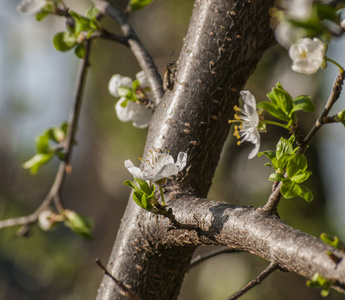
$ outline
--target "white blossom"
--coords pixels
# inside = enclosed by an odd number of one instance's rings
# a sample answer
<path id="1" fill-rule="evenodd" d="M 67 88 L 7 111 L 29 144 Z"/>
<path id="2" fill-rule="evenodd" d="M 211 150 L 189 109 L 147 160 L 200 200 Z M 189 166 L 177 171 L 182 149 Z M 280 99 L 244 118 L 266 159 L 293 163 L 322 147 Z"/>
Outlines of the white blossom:
<path id="1" fill-rule="evenodd" d="M 143 104 L 136 102 L 131 101 L 127 101 L 127 106 L 122 108 L 121 104 L 127 99 L 125 97 L 121 97 L 119 101 L 116 103 L 115 108 L 116 113 L 119 120 L 123 122 L 133 121 L 133 126 L 139 128 L 145 128 L 148 126 L 152 116 L 152 111 L 150 108 L 146 108 Z"/>
<path id="2" fill-rule="evenodd" d="M 41 9 L 45 6 L 46 2 L 45 0 L 23 0 L 17 7 L 17 11 L 20 13 L 24 15 L 29 15 L 38 13 Z"/>
<path id="3" fill-rule="evenodd" d="M 288 1 L 288 16 L 296 20 L 304 21 L 308 19 L 310 17 L 311 13 L 312 4 L 313 0 L 292 0 Z"/>
<path id="4" fill-rule="evenodd" d="M 283 21 L 276 26 L 275 31 L 275 37 L 278 43 L 285 48 L 288 50 L 292 43 L 305 36 L 306 32 L 303 28 L 299 28 L 286 21 Z"/>
<path id="5" fill-rule="evenodd" d="M 178 154 L 176 164 L 174 161 L 173 157 L 167 153 L 161 153 L 154 151 L 150 150 L 146 160 L 141 159 L 143 165 L 142 169 L 135 167 L 131 160 L 125 160 L 125 166 L 134 177 L 144 180 L 149 180 L 155 182 L 168 177 L 175 175 L 182 170 L 186 166 L 187 160 L 187 155 L 185 152 L 181 152 Z"/>
<path id="6" fill-rule="evenodd" d="M 244 109 L 242 109 L 235 107 L 235 111 L 236 110 L 242 113 L 242 116 L 235 116 L 236 119 L 240 120 L 241 124 L 240 126 L 235 126 L 235 130 L 234 135 L 239 139 L 241 139 L 240 144 L 244 141 L 250 142 L 254 144 L 254 149 L 250 153 L 248 157 L 250 159 L 254 158 L 257 154 L 259 150 L 260 146 L 260 135 L 258 130 L 259 120 L 259 116 L 256 109 L 256 102 L 254 96 L 248 91 L 241 91 L 240 94 L 244 102 Z"/>
<path id="7" fill-rule="evenodd" d="M 53 228 L 56 222 L 54 222 L 52 218 L 54 214 L 51 210 L 47 210 L 42 212 L 41 212 L 38 217 L 38 223 L 41 228 L 42 229 L 47 231 Z"/>
<path id="8" fill-rule="evenodd" d="M 140 86 L 143 88 L 145 88 L 149 87 L 149 85 L 148 80 L 144 71 L 143 70 L 139 72 L 136 75 L 136 79 L 140 82 Z"/>
<path id="9" fill-rule="evenodd" d="M 118 93 L 118 88 L 123 86 L 128 87 L 132 87 L 132 84 L 133 82 L 131 78 L 123 76 L 119 74 L 116 74 L 111 77 L 111 78 L 108 85 L 108 89 L 111 95 L 115 96 L 113 97 L 118 97 L 120 96 Z"/>
<path id="10" fill-rule="evenodd" d="M 292 66 L 292 70 L 296 72 L 309 75 L 317 72 L 321 66 L 324 60 L 325 56 L 325 45 L 317 38 L 309 39 L 311 38 L 303 38 L 298 40 L 296 44 L 291 45 L 289 51 L 289 55 L 293 62 Z"/>

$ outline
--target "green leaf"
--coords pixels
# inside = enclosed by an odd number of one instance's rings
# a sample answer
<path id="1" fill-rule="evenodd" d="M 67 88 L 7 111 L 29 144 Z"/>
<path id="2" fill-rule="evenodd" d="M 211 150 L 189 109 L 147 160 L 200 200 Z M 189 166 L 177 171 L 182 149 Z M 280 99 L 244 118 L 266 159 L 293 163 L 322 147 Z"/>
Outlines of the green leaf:
<path id="1" fill-rule="evenodd" d="M 283 181 L 281 180 L 285 179 L 283 175 L 279 173 L 273 173 L 269 176 L 268 180 L 273 181 Z"/>
<path id="2" fill-rule="evenodd" d="M 276 118 L 284 121 L 288 121 L 290 120 L 288 116 L 285 114 L 283 110 L 274 104 L 269 102 L 259 102 L 261 103 L 257 103 L 257 108 L 265 110 L 270 114 Z"/>
<path id="3" fill-rule="evenodd" d="M 70 11 L 71 18 L 72 17 L 75 21 L 75 27 L 74 32 L 77 37 L 82 31 L 88 31 L 93 29 L 91 26 L 91 20 L 88 18 L 84 17 L 77 13 L 73 11 Z"/>
<path id="4" fill-rule="evenodd" d="M 267 157 L 267 158 L 271 160 L 272 164 L 265 164 L 265 166 L 270 166 L 274 169 L 277 169 L 277 165 L 276 152 L 269 150 L 266 151 L 260 152 L 259 151 L 258 156 L 261 157 L 263 155 Z"/>
<path id="5" fill-rule="evenodd" d="M 144 208 L 144 207 L 141 201 L 143 194 L 140 190 L 140 192 L 135 191 L 133 194 L 133 199 L 140 207 Z"/>
<path id="6" fill-rule="evenodd" d="M 121 86 L 117 88 L 117 91 L 119 95 L 119 97 L 132 98 L 132 94 L 135 92 L 132 90 L 132 88 L 125 86 Z"/>
<path id="7" fill-rule="evenodd" d="M 293 187 L 294 192 L 299 196 L 308 202 L 311 202 L 313 199 L 313 195 L 311 191 L 306 187 L 304 185 L 295 183 Z"/>
<path id="8" fill-rule="evenodd" d="M 153 192 L 152 188 L 151 188 L 145 180 L 142 180 L 138 178 L 134 178 L 137 183 L 138 183 L 140 188 L 146 195 L 151 196 Z"/>
<path id="9" fill-rule="evenodd" d="M 290 153 L 293 151 L 293 147 L 292 143 L 288 140 L 282 137 L 281 137 L 277 144 L 276 149 L 276 156 L 278 160 L 282 157 L 282 155 L 286 153 Z"/>
<path id="10" fill-rule="evenodd" d="M 65 218 L 66 216 L 65 225 L 68 227 L 73 231 L 79 235 L 84 238 L 92 238 L 91 233 L 91 231 L 93 227 L 93 223 L 92 219 L 86 217 L 73 211 L 69 210 L 65 210 L 64 213 Z"/>
<path id="11" fill-rule="evenodd" d="M 298 172 L 290 178 L 291 181 L 297 183 L 301 183 L 308 179 L 312 173 L 311 171 L 301 171 L 299 172 Z"/>
<path id="12" fill-rule="evenodd" d="M 51 140 L 57 143 L 60 143 L 64 141 L 66 134 L 61 128 L 60 128 L 55 127 L 48 130 L 47 129 L 47 134 L 50 140 Z"/>
<path id="13" fill-rule="evenodd" d="M 280 83 L 278 83 L 276 87 L 271 90 L 273 91 L 266 95 L 268 96 L 268 97 L 275 106 L 280 108 L 284 113 L 286 117 L 290 114 L 290 112 L 293 106 L 293 102 L 292 98 L 288 92 L 284 90 L 284 89 Z"/>
<path id="14" fill-rule="evenodd" d="M 42 135 L 38 135 L 35 139 L 36 149 L 37 153 L 47 154 L 52 152 L 52 149 L 49 144 L 50 134 L 50 130 L 46 130 Z"/>
<path id="15" fill-rule="evenodd" d="M 47 16 L 51 14 L 51 12 L 43 11 L 39 11 L 41 12 L 36 13 L 35 17 L 37 21 L 41 21 Z"/>
<path id="16" fill-rule="evenodd" d="M 53 44 L 56 49 L 63 52 L 67 51 L 73 48 L 77 43 L 77 37 L 75 34 L 66 32 L 60 32 L 55 35 L 53 39 Z"/>
<path id="17" fill-rule="evenodd" d="M 77 57 L 83 59 L 85 56 L 85 47 L 84 43 L 79 43 L 75 49 L 76 50 L 74 50 Z"/>
<path id="18" fill-rule="evenodd" d="M 88 9 L 86 14 L 87 18 L 91 19 L 95 19 L 96 17 L 99 12 L 99 10 L 95 7 L 91 6 L 93 7 L 91 7 Z"/>
<path id="19" fill-rule="evenodd" d="M 122 183 L 127 186 L 128 186 L 135 191 L 140 192 L 142 191 L 140 189 L 134 182 L 127 180 Z"/>
<path id="20" fill-rule="evenodd" d="M 294 183 L 287 179 L 283 179 L 285 180 L 282 180 L 282 184 L 281 191 L 282 195 L 287 199 L 293 198 L 297 196 L 297 195 L 294 190 L 296 183 Z"/>
<path id="21" fill-rule="evenodd" d="M 292 155 L 293 154 L 288 153 L 284 153 L 280 158 L 277 163 L 278 167 L 279 168 L 283 170 L 285 170 L 286 167 Z"/>
<path id="22" fill-rule="evenodd" d="M 139 9 L 143 8 L 151 3 L 154 0 L 131 0 L 128 6 L 129 9 L 133 11 L 135 10 L 139 10 Z"/>
<path id="23" fill-rule="evenodd" d="M 136 91 L 140 85 L 140 82 L 138 80 L 134 80 L 132 84 L 132 87 L 134 91 Z"/>
<path id="24" fill-rule="evenodd" d="M 332 237 L 334 238 L 329 237 L 326 233 L 322 233 L 320 236 L 321 240 L 327 244 L 332 246 L 342 251 L 345 251 L 345 244 L 341 242 L 337 236 Z"/>
<path id="25" fill-rule="evenodd" d="M 307 160 L 303 154 L 293 154 L 289 160 L 286 171 L 287 171 L 288 178 L 290 178 L 291 179 L 296 173 L 301 174 L 301 170 L 303 173 L 307 168 Z"/>
<path id="26" fill-rule="evenodd" d="M 315 111 L 315 107 L 314 104 L 311 99 L 310 96 L 300 95 L 302 96 L 299 96 L 293 100 L 294 104 L 294 105 L 291 111 L 291 114 L 296 111 L 301 110 L 307 112 L 313 112 Z"/>
<path id="27" fill-rule="evenodd" d="M 53 157 L 54 156 L 53 153 L 44 154 L 40 153 L 38 154 L 37 154 L 23 164 L 23 168 L 28 169 L 30 169 L 31 174 L 36 174 L 39 168 L 43 165 L 49 162 Z"/>

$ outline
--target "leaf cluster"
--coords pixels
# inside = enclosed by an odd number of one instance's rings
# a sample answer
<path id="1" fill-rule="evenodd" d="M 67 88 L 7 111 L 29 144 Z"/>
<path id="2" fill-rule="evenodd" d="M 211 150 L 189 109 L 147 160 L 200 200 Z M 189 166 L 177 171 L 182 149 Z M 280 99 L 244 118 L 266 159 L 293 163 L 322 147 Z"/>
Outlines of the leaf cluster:
<path id="1" fill-rule="evenodd" d="M 301 183 L 308 179 L 313 172 L 307 170 L 307 158 L 302 154 L 296 153 L 298 147 L 293 149 L 294 136 L 291 136 L 289 139 L 281 138 L 277 144 L 275 152 L 270 150 L 258 153 L 259 158 L 262 155 L 266 156 L 271 162 L 264 165 L 271 167 L 276 171 L 269 176 L 269 181 L 282 182 L 281 193 L 287 199 L 299 196 L 309 202 L 313 200 L 313 194 L 308 188 Z"/>
<path id="2" fill-rule="evenodd" d="M 96 18 L 98 11 L 96 8 L 92 7 L 87 11 L 86 17 L 83 16 L 73 11 L 69 11 L 69 15 L 74 21 L 73 26 L 67 26 L 68 32 L 60 32 L 55 35 L 53 39 L 53 44 L 55 48 L 59 51 L 65 52 L 75 48 L 74 50 L 77 57 L 82 58 L 85 56 L 85 46 L 83 42 L 85 39 L 89 39 L 93 33 L 100 29 L 99 21 Z"/>
<path id="3" fill-rule="evenodd" d="M 120 97 L 126 99 L 121 104 L 122 107 L 127 107 L 128 103 L 128 101 L 136 102 L 141 100 L 145 98 L 145 92 L 151 91 L 149 87 L 145 88 L 142 90 L 140 87 L 140 83 L 138 80 L 134 80 L 132 84 L 132 87 L 126 86 L 121 86 L 117 88 L 117 91 Z"/>
<path id="4" fill-rule="evenodd" d="M 155 213 L 159 213 L 159 210 L 155 207 L 158 203 L 158 202 L 155 197 L 155 185 L 150 186 L 145 180 L 142 180 L 138 178 L 133 179 L 137 182 L 136 183 L 128 180 L 124 181 L 123 185 L 129 186 L 132 190 L 133 188 L 133 200 L 141 207 L 148 211 Z"/>
<path id="5" fill-rule="evenodd" d="M 68 210 L 64 210 L 63 214 L 65 218 L 64 223 L 65 225 L 71 229 L 71 230 L 79 235 L 84 238 L 92 238 L 91 231 L 93 227 L 93 220 L 75 212 L 75 211 Z"/>
<path id="6" fill-rule="evenodd" d="M 312 279 L 307 281 L 307 286 L 310 287 L 317 287 L 322 288 L 321 292 L 321 296 L 326 297 L 328 296 L 331 286 L 335 283 L 331 280 L 329 280 L 323 277 L 318 273 L 315 273 Z"/>
<path id="7" fill-rule="evenodd" d="M 50 128 L 44 131 L 43 134 L 37 136 L 35 140 L 37 154 L 33 156 L 30 160 L 26 161 L 22 166 L 26 169 L 30 169 L 31 174 L 36 174 L 39 168 L 50 161 L 55 155 L 61 160 L 65 160 L 65 152 L 62 146 L 62 144 L 65 140 L 68 128 L 68 123 L 64 122 L 60 127 L 56 127 Z M 51 143 L 55 143 L 55 146 L 52 146 Z"/>
<path id="8" fill-rule="evenodd" d="M 272 90 L 267 96 L 270 101 L 261 102 L 257 104 L 257 108 L 265 110 L 274 117 L 287 123 L 287 127 L 294 125 L 298 122 L 295 113 L 295 112 L 301 110 L 307 112 L 314 112 L 315 107 L 309 96 L 301 95 L 293 99 L 290 94 L 286 91 L 280 83 L 277 83 L 276 87 L 272 89 Z"/>

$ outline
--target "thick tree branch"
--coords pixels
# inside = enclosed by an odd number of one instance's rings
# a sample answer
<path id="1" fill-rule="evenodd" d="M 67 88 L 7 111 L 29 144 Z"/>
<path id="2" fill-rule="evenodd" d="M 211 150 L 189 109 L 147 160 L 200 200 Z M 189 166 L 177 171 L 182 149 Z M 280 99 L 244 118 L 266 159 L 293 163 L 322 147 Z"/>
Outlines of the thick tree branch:
<path id="1" fill-rule="evenodd" d="M 103 14 L 107 14 L 118 22 L 124 35 L 128 39 L 128 43 L 140 66 L 144 71 L 148 79 L 150 86 L 152 90 L 156 106 L 160 102 L 162 98 L 164 93 L 163 88 L 163 84 L 162 79 L 152 58 L 150 54 L 145 47 L 128 21 L 124 13 L 119 11 L 105 0 L 93 0 L 97 7 Z"/>

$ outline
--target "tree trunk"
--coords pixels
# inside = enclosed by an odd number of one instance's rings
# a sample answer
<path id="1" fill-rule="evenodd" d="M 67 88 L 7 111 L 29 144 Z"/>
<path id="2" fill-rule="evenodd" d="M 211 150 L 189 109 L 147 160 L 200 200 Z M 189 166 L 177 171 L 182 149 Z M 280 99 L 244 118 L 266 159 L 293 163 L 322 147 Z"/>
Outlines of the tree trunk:
<path id="1" fill-rule="evenodd" d="M 156 109 L 150 126 L 144 156 L 151 149 L 163 150 L 167 148 L 175 159 L 179 151 L 185 151 L 188 155 L 188 163 L 184 172 L 173 181 L 169 180 L 165 188 L 169 206 L 177 198 L 181 198 L 181 193 L 206 198 L 225 141 L 229 131 L 228 121 L 233 115 L 233 107 L 238 101 L 239 92 L 252 73 L 263 54 L 273 43 L 269 11 L 273 4 L 274 0 L 250 1 L 205 1 L 195 1 L 193 12 L 184 44 L 177 63 L 177 78 L 172 91 L 167 90 L 162 101 Z M 202 244 L 218 244 L 209 237 L 197 238 L 196 233 L 182 230 L 169 230 L 170 224 L 168 220 L 144 211 L 130 197 L 107 267 L 112 274 L 142 299 L 176 299 L 191 257 L 196 247 Z M 98 299 L 125 299 L 113 281 L 105 275 L 98 294 Z M 188 213 L 193 218 L 193 207 L 190 207 Z M 196 220 L 199 225 L 206 221 L 201 218 Z M 183 201 L 191 201 L 187 196 Z"/>

